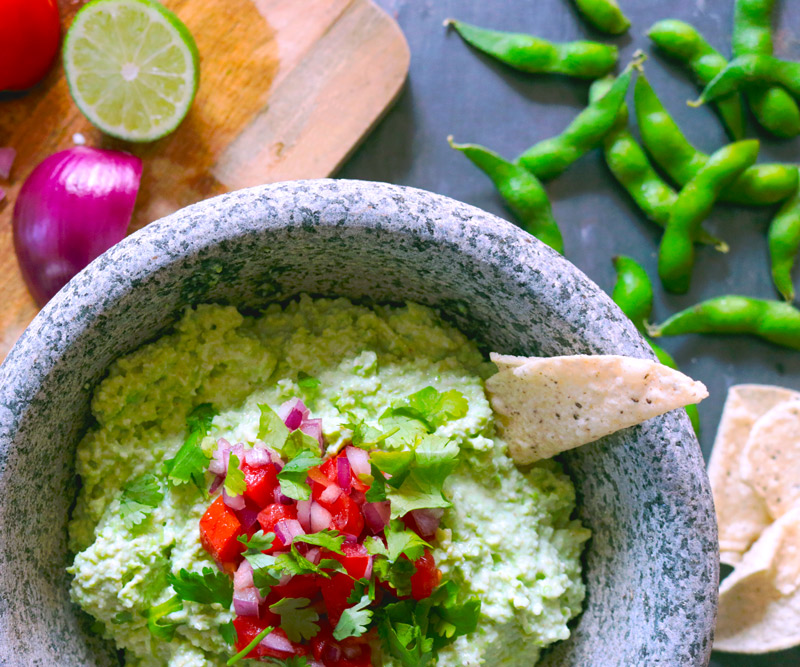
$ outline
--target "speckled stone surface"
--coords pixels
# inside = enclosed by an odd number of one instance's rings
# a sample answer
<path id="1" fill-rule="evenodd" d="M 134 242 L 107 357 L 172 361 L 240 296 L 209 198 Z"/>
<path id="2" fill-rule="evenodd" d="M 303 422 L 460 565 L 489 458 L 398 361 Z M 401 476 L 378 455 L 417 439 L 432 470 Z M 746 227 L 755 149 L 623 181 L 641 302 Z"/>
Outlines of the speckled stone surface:
<path id="1" fill-rule="evenodd" d="M 185 209 L 126 239 L 79 274 L 36 318 L 0 368 L 0 665 L 116 665 L 116 657 L 84 631 L 85 622 L 67 600 L 66 520 L 74 495 L 74 447 L 86 423 L 90 393 L 111 361 L 165 331 L 186 304 L 218 301 L 253 308 L 303 292 L 383 301 L 414 300 L 432 306 L 491 349 L 514 354 L 612 353 L 651 357 L 645 343 L 606 295 L 568 262 L 513 225 L 465 204 L 418 190 L 373 183 L 325 180 L 279 184 L 233 193 Z M 571 638 L 549 653 L 543 664 L 593 666 L 706 665 L 710 651 L 718 582 L 717 537 L 708 484 L 698 446 L 684 415 L 670 414 L 571 452 L 564 460 L 578 488 L 581 519 L 594 531 L 586 556 L 587 602 Z"/>

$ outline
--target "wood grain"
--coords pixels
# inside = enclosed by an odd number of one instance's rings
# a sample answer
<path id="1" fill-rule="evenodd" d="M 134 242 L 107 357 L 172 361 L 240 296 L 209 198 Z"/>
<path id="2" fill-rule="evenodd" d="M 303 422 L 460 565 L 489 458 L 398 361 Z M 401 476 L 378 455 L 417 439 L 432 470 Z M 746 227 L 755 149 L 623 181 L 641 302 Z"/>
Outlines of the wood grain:
<path id="1" fill-rule="evenodd" d="M 25 95 L 0 97 L 0 145 L 14 146 L 18 154 L 9 183 L 2 183 L 8 198 L 0 204 L 0 361 L 38 311 L 20 276 L 13 249 L 11 220 L 14 197 L 30 171 L 47 155 L 72 146 L 75 133 L 84 135 L 87 145 L 127 150 L 143 158 L 144 174 L 129 232 L 187 205 L 233 189 L 275 181 L 331 176 L 377 122 L 402 89 L 409 65 L 409 49 L 397 24 L 370 0 L 167 0 L 163 3 L 177 13 L 194 35 L 201 57 L 201 82 L 194 105 L 181 126 L 172 135 L 148 145 L 130 144 L 104 136 L 89 124 L 71 101 L 60 62 L 55 65 L 44 81 Z M 80 5 L 72 0 L 59 0 L 63 25 L 66 30 Z"/>

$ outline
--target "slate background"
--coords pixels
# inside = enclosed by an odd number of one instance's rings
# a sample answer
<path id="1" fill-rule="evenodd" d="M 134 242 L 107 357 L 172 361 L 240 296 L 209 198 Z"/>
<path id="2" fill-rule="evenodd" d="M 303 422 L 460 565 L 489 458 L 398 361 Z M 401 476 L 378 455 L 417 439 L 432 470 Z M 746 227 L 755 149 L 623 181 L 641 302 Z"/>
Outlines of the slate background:
<path id="1" fill-rule="evenodd" d="M 707 153 L 729 142 L 712 108 L 690 109 L 684 102 L 697 96 L 698 89 L 684 71 L 653 51 L 645 32 L 657 19 L 678 17 L 695 25 L 713 46 L 729 57 L 734 0 L 618 0 L 634 25 L 626 36 L 610 38 L 589 28 L 579 17 L 570 0 L 377 0 L 401 25 L 410 44 L 412 56 L 409 81 L 397 105 L 339 173 L 341 177 L 392 182 L 441 193 L 510 219 L 490 181 L 461 155 L 447 147 L 446 136 L 452 133 L 457 141 L 482 143 L 511 158 L 538 141 L 559 133 L 586 104 L 589 84 L 554 76 L 531 76 L 511 70 L 471 50 L 453 33 L 442 28 L 442 21 L 449 16 L 490 28 L 530 32 L 552 40 L 595 39 L 617 44 L 621 51 L 620 63 L 627 63 L 637 48 L 647 52 L 646 72 L 655 89 L 690 140 Z M 778 298 L 771 281 L 765 233 L 775 209 L 718 206 L 707 223 L 708 229 L 729 241 L 732 250 L 726 256 L 706 248 L 700 251 L 691 291 L 685 296 L 666 295 L 657 283 L 656 258 L 659 230 L 642 215 L 609 173 L 599 150 L 591 153 L 546 187 L 565 238 L 566 256 L 607 292 L 615 282 L 611 257 L 626 253 L 644 264 L 656 284 L 655 320 L 660 321 L 680 309 L 712 296 L 735 293 L 762 298 Z M 771 383 L 800 390 L 800 354 L 746 337 L 691 336 L 663 339 L 663 346 L 674 355 L 683 371 L 708 385 L 711 396 L 700 406 L 703 452 L 708 458 L 728 386 L 739 383 Z M 775 29 L 776 55 L 800 60 L 800 4 L 795 0 L 776 2 Z M 800 665 L 799 649 L 765 656 L 732 656 L 715 653 L 710 664 L 715 667 L 779 667 Z M 778 141 L 762 133 L 750 118 L 749 135 L 762 139 L 761 161 L 800 161 L 800 140 Z"/>

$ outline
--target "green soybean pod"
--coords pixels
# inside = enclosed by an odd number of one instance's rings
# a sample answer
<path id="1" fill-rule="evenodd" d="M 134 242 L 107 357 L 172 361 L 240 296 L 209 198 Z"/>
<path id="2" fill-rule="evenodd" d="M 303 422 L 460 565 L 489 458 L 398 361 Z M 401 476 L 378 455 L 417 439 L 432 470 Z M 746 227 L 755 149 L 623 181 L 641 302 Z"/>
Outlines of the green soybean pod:
<path id="1" fill-rule="evenodd" d="M 800 350 L 800 311 L 785 301 L 763 300 L 737 295 L 727 295 L 709 299 L 675 314 L 662 323 L 648 328 L 650 335 L 656 337 L 678 335 L 693 333 L 716 334 L 747 334 L 755 336 L 784 347 Z"/>
<path id="2" fill-rule="evenodd" d="M 606 93 L 593 101 L 576 117 L 560 135 L 537 143 L 519 156 L 516 161 L 540 179 L 548 180 L 560 175 L 579 158 L 598 145 L 613 126 L 630 84 L 632 74 L 630 68 L 616 79 Z"/>
<path id="3" fill-rule="evenodd" d="M 609 34 L 616 35 L 622 34 L 628 30 L 631 24 L 629 20 L 624 14 L 615 0 L 574 0 L 576 6 L 583 17 L 596 28 L 601 31 Z"/>
<path id="4" fill-rule="evenodd" d="M 732 48 L 734 57 L 749 55 L 762 55 L 771 56 L 773 52 L 771 17 L 775 0 L 736 0 L 734 14 L 734 24 L 732 36 Z M 764 128 L 781 138 L 790 138 L 800 134 L 800 109 L 795 101 L 784 89 L 777 87 L 756 86 L 744 91 L 755 117 Z"/>
<path id="5" fill-rule="evenodd" d="M 706 86 L 697 100 L 689 102 L 689 106 L 699 106 L 743 89 L 771 84 L 782 86 L 790 92 L 795 98 L 800 97 L 800 63 L 792 62 L 779 59 L 772 56 L 758 55 L 744 55 L 734 59 Z"/>
<path id="6" fill-rule="evenodd" d="M 662 283 L 669 292 L 684 293 L 689 289 L 695 256 L 694 239 L 702 222 L 708 215 L 723 188 L 735 180 L 742 171 L 754 163 L 758 156 L 759 144 L 755 139 L 729 144 L 713 154 L 708 162 L 680 192 L 671 212 L 669 221 L 659 247 L 658 268 Z"/>
<path id="7" fill-rule="evenodd" d="M 782 296 L 789 302 L 794 300 L 795 292 L 791 274 L 800 246 L 800 188 L 792 197 L 786 201 L 772 221 L 768 231 L 768 242 L 772 275 L 775 286 Z"/>
<path id="8" fill-rule="evenodd" d="M 456 144 L 451 137 L 447 137 L 451 147 L 461 152 L 491 179 L 501 196 L 519 221 L 521 227 L 558 252 L 563 254 L 564 248 L 562 235 L 553 215 L 548 197 L 540 181 L 532 174 L 519 165 L 506 160 L 499 155 L 481 146 L 473 144 Z"/>
<path id="9" fill-rule="evenodd" d="M 514 68 L 525 72 L 561 74 L 574 77 L 594 79 L 604 76 L 615 66 L 619 53 L 615 46 L 589 41 L 579 41 L 563 43 L 555 43 L 527 34 L 490 30 L 449 19 L 444 24 L 452 26 L 467 43 L 486 54 Z"/>
<path id="10" fill-rule="evenodd" d="M 668 113 L 645 77 L 640 75 L 635 86 L 635 109 L 642 139 L 647 151 L 672 180 L 680 186 L 685 186 L 708 161 L 709 156 L 696 149 L 687 139 L 677 124 Z M 782 201 L 792 194 L 798 183 L 798 170 L 792 165 L 765 163 L 751 166 L 719 196 L 722 202 L 746 205 L 770 205 Z"/>
<path id="11" fill-rule="evenodd" d="M 649 37 L 662 51 L 687 67 L 691 72 L 698 83 L 705 87 L 727 64 L 727 60 L 707 42 L 693 25 L 674 19 L 667 19 L 655 23 L 648 32 Z M 737 93 L 725 98 L 716 101 L 717 110 L 729 135 L 736 141 L 744 137 L 744 117 L 741 98 Z"/>

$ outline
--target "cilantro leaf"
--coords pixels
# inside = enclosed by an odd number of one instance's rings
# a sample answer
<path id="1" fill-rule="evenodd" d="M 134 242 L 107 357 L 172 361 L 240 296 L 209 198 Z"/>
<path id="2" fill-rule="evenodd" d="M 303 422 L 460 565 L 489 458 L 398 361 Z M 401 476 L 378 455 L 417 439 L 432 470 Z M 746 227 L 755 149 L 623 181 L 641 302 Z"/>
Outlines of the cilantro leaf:
<path id="1" fill-rule="evenodd" d="M 406 528 L 400 520 L 394 520 L 386 527 L 385 532 L 387 543 L 387 554 L 390 561 L 395 561 L 404 553 L 411 561 L 415 561 L 423 555 L 426 548 L 433 548 L 413 531 Z"/>
<path id="2" fill-rule="evenodd" d="M 427 628 L 427 615 L 423 607 L 421 616 L 416 612 L 423 605 L 415 605 L 408 600 L 388 605 L 381 610 L 381 617 L 378 624 L 378 633 L 385 651 L 400 661 L 402 667 L 421 667 L 429 664 L 433 658 L 433 639 L 426 636 Z"/>
<path id="3" fill-rule="evenodd" d="M 396 591 L 399 598 L 411 595 L 411 577 L 416 573 L 416 568 L 410 560 L 404 559 L 398 559 L 394 561 L 390 561 L 386 558 L 376 557 L 373 562 L 373 570 L 377 579 L 385 582 L 391 585 Z"/>
<path id="4" fill-rule="evenodd" d="M 299 553 L 295 544 L 293 543 L 289 553 L 283 553 L 276 556 L 275 567 L 283 572 L 294 576 L 308 574 L 315 574 L 326 578 L 330 578 L 330 574 L 324 570 L 344 571 L 344 566 L 338 561 L 331 559 L 323 559 L 316 565 Z"/>
<path id="5" fill-rule="evenodd" d="M 379 555 L 388 556 L 388 550 L 379 537 L 369 536 L 364 540 L 364 545 L 369 555 Z"/>
<path id="6" fill-rule="evenodd" d="M 275 411 L 266 404 L 259 404 L 258 406 L 261 412 L 257 437 L 270 447 L 280 452 L 282 450 L 288 436 L 289 432 L 283 421 Z"/>
<path id="7" fill-rule="evenodd" d="M 246 546 L 246 555 L 251 552 L 258 553 L 265 551 L 271 548 L 275 539 L 275 534 L 271 532 L 265 534 L 263 530 L 258 530 L 249 538 L 245 535 L 241 535 L 236 539 Z"/>
<path id="8" fill-rule="evenodd" d="M 118 612 L 111 620 L 112 623 L 117 625 L 127 623 L 133 621 L 133 616 L 132 612 L 128 611 L 124 611 L 122 612 Z"/>
<path id="9" fill-rule="evenodd" d="M 359 637 L 365 633 L 372 619 L 373 612 L 365 607 L 370 606 L 371 601 L 368 595 L 363 595 L 357 604 L 344 610 L 333 632 L 333 636 L 338 642 L 349 637 Z"/>
<path id="10" fill-rule="evenodd" d="M 341 555 L 343 555 L 341 547 L 345 537 L 335 530 L 324 530 L 316 533 L 301 535 L 295 537 L 293 543 L 298 542 L 302 542 L 323 548 Z"/>
<path id="11" fill-rule="evenodd" d="M 280 484 L 282 493 L 287 496 L 296 500 L 308 500 L 311 496 L 311 488 L 306 482 L 308 470 L 320 464 L 322 460 L 318 455 L 306 450 L 302 450 L 291 459 L 277 475 Z M 319 451 L 318 442 L 314 440 L 317 451 Z M 295 430 L 291 436 L 300 432 Z"/>
<path id="12" fill-rule="evenodd" d="M 313 609 L 309 607 L 310 602 L 309 598 L 283 598 L 269 607 L 272 612 L 278 614 L 281 618 L 281 627 L 285 632 L 290 641 L 297 642 L 311 639 L 319 633 L 321 627 L 315 622 L 319 620 L 319 614 Z"/>
<path id="13" fill-rule="evenodd" d="M 253 569 L 253 575 L 254 585 L 258 588 L 261 595 L 265 597 L 269 594 L 271 587 L 277 584 L 281 577 L 281 572 L 276 566 L 276 557 L 262 552 L 272 547 L 275 539 L 274 533 L 265 533 L 259 529 L 249 540 L 244 534 L 236 539 L 245 545 L 246 549 L 243 555 Z"/>
<path id="14" fill-rule="evenodd" d="M 421 440 L 415 449 L 416 465 L 420 475 L 433 484 L 443 484 L 444 480 L 454 471 L 458 464 L 459 446 L 455 441 L 436 435 L 429 435 Z"/>
<path id="15" fill-rule="evenodd" d="M 380 469 L 373 463 L 371 463 L 371 468 L 372 478 L 370 486 L 365 495 L 366 502 L 370 503 L 375 502 L 381 502 L 386 500 L 386 481 Z"/>
<path id="16" fill-rule="evenodd" d="M 204 475 L 210 459 L 201 448 L 201 441 L 209 434 L 213 418 L 216 414 L 211 404 L 206 403 L 197 406 L 187 417 L 187 436 L 183 444 L 174 457 L 164 462 L 165 470 L 168 478 L 173 484 L 178 485 L 191 481 L 199 488 L 204 488 Z"/>
<path id="17" fill-rule="evenodd" d="M 237 455 L 230 453 L 229 457 L 228 470 L 224 482 L 224 488 L 228 495 L 233 496 L 237 496 L 243 494 L 246 489 L 246 485 L 244 472 L 240 469 L 240 462 Z"/>
<path id="18" fill-rule="evenodd" d="M 385 441 L 390 448 L 402 447 L 404 445 L 413 446 L 419 437 L 429 432 L 428 426 L 420 420 L 400 414 L 395 414 L 392 408 L 388 408 L 380 417 L 380 423 L 382 428 L 391 434 Z"/>
<path id="19" fill-rule="evenodd" d="M 389 488 L 387 494 L 391 504 L 391 518 L 395 519 L 403 516 L 414 509 L 440 508 L 446 508 L 452 505 L 443 495 L 441 485 L 427 480 L 416 470 L 412 470 L 398 489 Z"/>
<path id="20" fill-rule="evenodd" d="M 307 389 L 314 389 L 320 385 L 320 380 L 316 378 L 311 376 L 303 371 L 299 371 L 297 378 L 297 383 L 300 388 Z"/>
<path id="21" fill-rule="evenodd" d="M 385 431 L 379 429 L 371 426 L 362 420 L 357 420 L 351 415 L 349 416 L 353 421 L 342 426 L 351 430 L 353 434 L 351 440 L 352 445 L 365 449 L 371 449 L 398 432 L 399 427 L 395 427 Z"/>
<path id="22" fill-rule="evenodd" d="M 381 451 L 375 450 L 370 455 L 370 461 L 375 464 L 379 470 L 392 476 L 388 483 L 392 485 L 400 485 L 404 476 L 409 470 L 415 459 L 414 451 Z"/>
<path id="23" fill-rule="evenodd" d="M 161 502 L 164 497 L 159 481 L 154 475 L 145 474 L 129 482 L 124 488 L 120 500 L 120 515 L 126 528 L 130 529 L 135 525 L 139 525 Z"/>
<path id="24" fill-rule="evenodd" d="M 289 434 L 281 452 L 284 459 L 295 459 L 301 452 L 306 452 L 316 456 L 320 456 L 320 445 L 318 440 L 308 435 L 299 429 L 297 429 Z"/>
<path id="25" fill-rule="evenodd" d="M 179 623 L 162 622 L 162 618 L 172 613 L 183 609 L 183 605 L 179 596 L 175 595 L 157 606 L 151 607 L 146 610 L 142 611 L 142 616 L 146 619 L 148 628 L 152 635 L 158 639 L 168 642 L 172 640 Z"/>
<path id="26" fill-rule="evenodd" d="M 261 631 L 260 631 L 246 647 L 226 661 L 226 666 L 230 667 L 242 659 L 249 655 L 250 652 L 269 634 L 275 629 L 273 626 L 268 626 Z"/>
<path id="27" fill-rule="evenodd" d="M 403 416 L 420 421 L 428 427 L 428 431 L 432 433 L 440 426 L 450 421 L 462 418 L 467 414 L 468 404 L 463 395 L 459 391 L 452 389 L 442 393 L 433 387 L 429 386 L 409 396 L 403 401 L 395 402 L 392 406 L 392 416 Z"/>
<path id="28" fill-rule="evenodd" d="M 236 629 L 232 621 L 228 622 L 219 626 L 219 630 L 222 637 L 226 644 L 233 646 L 236 644 L 238 638 Z"/>
<path id="29" fill-rule="evenodd" d="M 182 568 L 176 576 L 170 572 L 167 576 L 167 581 L 173 588 L 178 596 L 183 600 L 206 604 L 217 603 L 228 609 L 232 602 L 233 588 L 232 581 L 225 573 L 213 570 L 209 567 L 204 567 L 202 573 L 190 572 Z"/>

